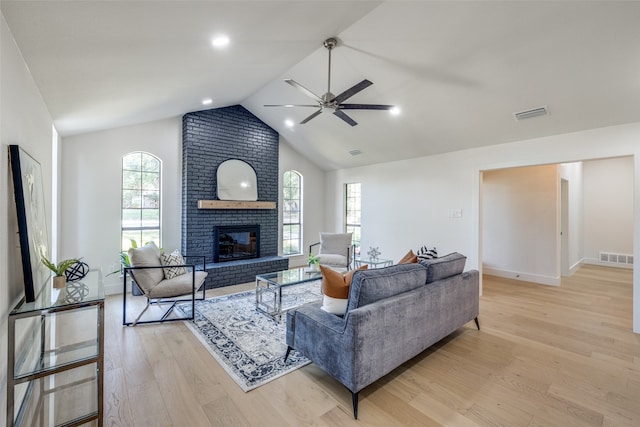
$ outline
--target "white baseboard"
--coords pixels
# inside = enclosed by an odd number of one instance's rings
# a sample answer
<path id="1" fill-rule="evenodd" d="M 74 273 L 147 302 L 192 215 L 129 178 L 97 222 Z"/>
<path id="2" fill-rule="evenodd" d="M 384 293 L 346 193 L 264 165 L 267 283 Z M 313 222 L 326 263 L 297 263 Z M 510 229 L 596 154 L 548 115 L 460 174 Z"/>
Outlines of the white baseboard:
<path id="1" fill-rule="evenodd" d="M 598 259 L 590 258 L 585 258 L 582 260 L 584 264 L 603 266 L 610 267 L 628 269 L 633 269 L 633 265 L 629 264 L 612 263 L 608 262 L 603 262 Z"/>
<path id="2" fill-rule="evenodd" d="M 499 269 L 483 266 L 483 274 L 485 274 L 519 280 L 532 282 L 535 283 L 552 286 L 560 286 L 560 277 L 556 277 L 526 273 Z"/>
<path id="3" fill-rule="evenodd" d="M 584 263 L 584 259 L 585 258 L 581 259 L 571 266 L 570 265 L 569 272 L 569 276 L 573 275 L 582 265 Z"/>

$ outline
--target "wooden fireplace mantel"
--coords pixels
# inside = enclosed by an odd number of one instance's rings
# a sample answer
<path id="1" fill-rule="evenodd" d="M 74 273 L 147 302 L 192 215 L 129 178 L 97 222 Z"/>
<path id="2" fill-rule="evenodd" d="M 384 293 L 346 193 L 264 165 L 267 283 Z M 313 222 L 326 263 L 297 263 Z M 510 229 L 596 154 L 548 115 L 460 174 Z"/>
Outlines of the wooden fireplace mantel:
<path id="1" fill-rule="evenodd" d="M 266 201 L 235 201 L 213 200 L 198 200 L 198 209 L 276 209 L 276 202 Z"/>

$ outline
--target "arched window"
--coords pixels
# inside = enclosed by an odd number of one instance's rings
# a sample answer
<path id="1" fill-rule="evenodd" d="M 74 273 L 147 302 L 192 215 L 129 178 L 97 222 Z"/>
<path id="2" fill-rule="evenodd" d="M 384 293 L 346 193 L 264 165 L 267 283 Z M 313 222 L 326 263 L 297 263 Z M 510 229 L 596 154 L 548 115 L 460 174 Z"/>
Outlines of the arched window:
<path id="1" fill-rule="evenodd" d="M 161 160 L 150 154 L 142 152 L 131 152 L 122 157 L 122 198 L 121 221 L 121 243 L 123 252 L 131 246 L 131 240 L 135 241 L 137 245 L 142 245 L 150 241 L 154 241 L 161 248 L 160 208 L 161 198 Z"/>
<path id="2" fill-rule="evenodd" d="M 283 255 L 297 255 L 302 254 L 302 236 L 301 213 L 302 191 L 302 177 L 298 172 L 290 170 L 284 172 L 283 183 L 283 234 L 282 238 L 283 246 Z"/>

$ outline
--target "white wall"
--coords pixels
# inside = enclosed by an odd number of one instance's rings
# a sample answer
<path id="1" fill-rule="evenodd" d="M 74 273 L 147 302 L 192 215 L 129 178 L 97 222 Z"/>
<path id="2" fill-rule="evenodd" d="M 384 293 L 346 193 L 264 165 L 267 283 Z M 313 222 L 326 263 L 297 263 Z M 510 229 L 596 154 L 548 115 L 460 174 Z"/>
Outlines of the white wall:
<path id="1" fill-rule="evenodd" d="M 559 171 L 560 177 L 568 182 L 568 226 L 567 235 L 568 251 L 567 268 L 570 274 L 574 272 L 580 265 L 584 256 L 584 214 L 583 191 L 584 186 L 583 179 L 583 162 L 573 162 L 571 163 L 564 163 L 559 165 Z"/>
<path id="2" fill-rule="evenodd" d="M 15 206 L 8 159 L 8 145 L 18 144 L 41 163 L 45 194 L 45 209 L 48 223 L 49 241 L 51 241 L 51 183 L 52 155 L 51 150 L 52 128 L 52 120 L 49 113 L 8 28 L 3 15 L 0 15 L 0 203 L 0 283 L 0 424 L 6 420 L 7 340 L 7 324 L 8 314 L 24 294 L 20 252 L 17 234 L 17 224 L 15 216 Z"/>
<path id="3" fill-rule="evenodd" d="M 181 184 L 182 180 L 181 159 L 182 122 L 180 116 L 169 119 L 63 138 L 62 145 L 61 185 L 60 254 L 61 258 L 80 257 L 93 268 L 102 268 L 105 275 L 119 267 L 120 238 L 121 178 L 122 156 L 133 151 L 145 151 L 162 159 L 162 195 L 161 206 L 162 246 L 167 250 L 180 249 L 181 233 Z M 113 275 L 105 278 L 105 289 L 108 293 L 121 292 L 120 275 Z"/>
<path id="4" fill-rule="evenodd" d="M 285 171 L 294 170 L 302 175 L 303 195 L 302 217 L 303 225 L 303 240 L 302 245 L 303 255 L 290 257 L 289 266 L 299 266 L 307 264 L 308 250 L 309 245 L 319 241 L 319 232 L 324 231 L 323 224 L 325 202 L 324 201 L 324 171 L 292 149 L 281 136 L 280 138 L 279 165 L 279 233 L 282 237 L 282 178 Z M 280 252 L 282 247 L 282 240 L 280 236 L 279 241 Z"/>
<path id="5" fill-rule="evenodd" d="M 598 263 L 598 252 L 603 251 L 624 254 L 633 254 L 634 196 L 634 159 L 630 157 L 584 162 L 584 210 L 585 214 L 584 225 L 584 256 L 586 262 Z M 640 190 L 636 186 L 636 193 Z"/>
<path id="6" fill-rule="evenodd" d="M 558 167 L 553 165 L 503 169 L 484 172 L 482 178 L 482 247 L 484 272 L 489 274 L 552 285 L 560 285 L 557 247 L 559 226 L 558 221 Z"/>
<path id="7" fill-rule="evenodd" d="M 630 124 L 529 140 L 364 167 L 327 172 L 325 194 L 328 227 L 342 227 L 342 188 L 345 182 L 360 181 L 363 185 L 363 247 L 379 245 L 383 254 L 397 259 L 407 251 L 427 241 L 436 246 L 440 253 L 457 251 L 467 255 L 467 268 L 480 268 L 479 261 L 482 255 L 480 243 L 480 171 L 512 167 L 559 163 L 632 155 L 634 160 L 634 206 L 640 206 L 640 123 Z M 640 333 L 640 275 L 634 275 L 634 331 Z M 636 209 L 633 215 L 634 254 L 640 253 L 640 209 Z M 453 219 L 448 217 L 449 209 L 463 209 L 463 218 Z M 634 267 L 639 272 L 640 260 L 636 255 Z"/>

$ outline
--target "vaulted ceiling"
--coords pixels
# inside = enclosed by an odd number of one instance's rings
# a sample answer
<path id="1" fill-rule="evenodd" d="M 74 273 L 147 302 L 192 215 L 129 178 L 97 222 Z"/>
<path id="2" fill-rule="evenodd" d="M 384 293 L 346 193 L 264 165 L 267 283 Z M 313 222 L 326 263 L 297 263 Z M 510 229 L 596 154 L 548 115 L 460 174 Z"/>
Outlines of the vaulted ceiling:
<path id="1" fill-rule="evenodd" d="M 240 104 L 279 132 L 287 143 L 326 170 L 365 165 L 606 126 L 640 121 L 640 2 L 444 1 L 119 1 L 2 1 L 0 8 L 61 135 L 70 135 L 178 116 L 190 111 Z M 348 102 L 394 104 L 402 110 L 397 117 L 383 111 L 348 111 L 358 125 L 353 128 L 327 111 L 304 125 L 297 124 L 314 110 L 307 108 L 267 108 L 264 104 L 308 104 L 310 99 L 282 80 L 290 77 L 321 96 L 327 89 L 327 52 L 321 42 L 334 35 L 340 43 L 332 52 L 331 92 L 337 94 L 366 78 L 375 84 L 352 97 Z M 517 122 L 512 113 L 542 106 L 549 108 L 547 115 Z M 224 32 L 231 40 L 225 49 L 214 49 L 211 39 Z M 203 98 L 212 98 L 212 105 L 202 106 Z M 296 123 L 292 128 L 284 124 L 288 118 Z M 354 149 L 363 152 L 355 157 L 348 153 Z"/>

